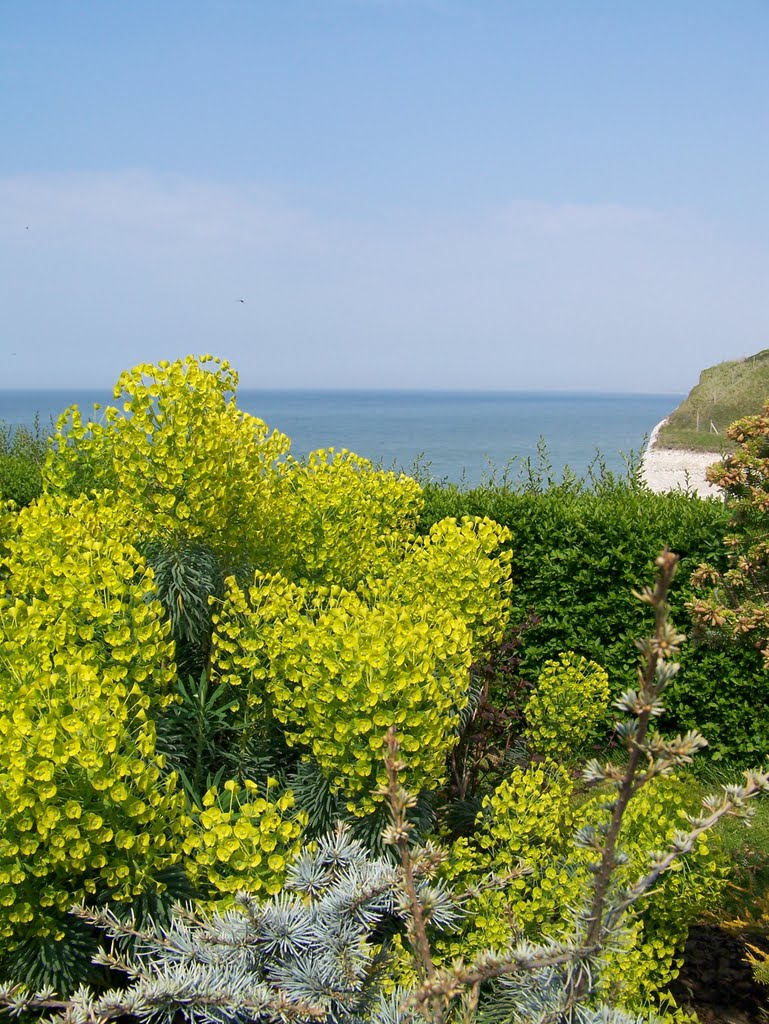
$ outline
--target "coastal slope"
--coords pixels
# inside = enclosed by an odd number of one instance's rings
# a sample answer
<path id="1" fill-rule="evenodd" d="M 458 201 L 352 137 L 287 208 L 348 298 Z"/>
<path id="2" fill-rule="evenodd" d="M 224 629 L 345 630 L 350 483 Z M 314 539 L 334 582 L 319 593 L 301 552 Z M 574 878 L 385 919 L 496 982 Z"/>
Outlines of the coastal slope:
<path id="1" fill-rule="evenodd" d="M 738 419 L 760 413 L 769 396 L 769 349 L 765 349 L 745 358 L 723 362 L 703 370 L 698 381 L 689 394 L 661 425 L 656 447 L 693 450 L 707 452 L 727 450 L 732 446 L 725 436 L 727 428 Z"/>
<path id="2" fill-rule="evenodd" d="M 703 496 L 720 495 L 720 490 L 707 483 L 705 473 L 708 466 L 721 460 L 733 445 L 725 435 L 729 426 L 738 419 L 759 413 L 769 397 L 769 349 L 765 349 L 742 359 L 721 362 L 702 371 L 698 382 L 675 410 L 653 430 L 643 457 L 642 476 L 653 491 L 688 490 Z"/>

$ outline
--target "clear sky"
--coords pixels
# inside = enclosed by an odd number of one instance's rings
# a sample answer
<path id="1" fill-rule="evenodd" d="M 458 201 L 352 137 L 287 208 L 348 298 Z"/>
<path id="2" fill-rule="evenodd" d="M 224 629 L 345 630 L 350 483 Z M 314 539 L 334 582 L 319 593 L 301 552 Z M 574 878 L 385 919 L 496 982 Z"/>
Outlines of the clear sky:
<path id="1" fill-rule="evenodd" d="M 0 0 L 0 387 L 108 386 L 123 367 L 207 350 L 230 359 L 249 387 L 356 387 L 688 391 L 704 366 L 769 346 L 769 5 L 765 0 L 62 0 Z"/>

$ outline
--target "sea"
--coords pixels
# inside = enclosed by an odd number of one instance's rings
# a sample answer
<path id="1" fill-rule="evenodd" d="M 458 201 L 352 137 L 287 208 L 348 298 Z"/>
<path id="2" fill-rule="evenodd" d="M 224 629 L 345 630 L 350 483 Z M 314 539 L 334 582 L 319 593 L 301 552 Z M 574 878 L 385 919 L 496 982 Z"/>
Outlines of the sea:
<path id="1" fill-rule="evenodd" d="M 492 480 L 513 482 L 534 473 L 546 481 L 558 481 L 567 470 L 579 476 L 599 471 L 599 465 L 619 475 L 638 457 L 655 425 L 676 407 L 684 395 L 542 392 L 334 391 L 238 390 L 237 406 L 291 437 L 293 454 L 299 457 L 319 448 L 349 449 L 385 468 L 417 473 L 421 479 L 471 486 Z M 74 404 L 91 417 L 94 403 L 114 404 L 111 391 L 75 390 L 0 390 L 0 426 L 34 425 L 36 417 L 44 432 L 51 432 L 57 416 L 67 407 Z"/>

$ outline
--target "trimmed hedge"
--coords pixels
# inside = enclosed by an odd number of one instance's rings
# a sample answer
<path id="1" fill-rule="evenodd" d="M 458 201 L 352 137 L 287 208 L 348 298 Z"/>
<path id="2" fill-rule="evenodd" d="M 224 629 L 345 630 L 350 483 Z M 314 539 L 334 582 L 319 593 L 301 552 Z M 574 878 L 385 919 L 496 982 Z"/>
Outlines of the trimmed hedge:
<path id="1" fill-rule="evenodd" d="M 725 566 L 723 539 L 728 530 L 729 508 L 719 500 L 697 498 L 683 493 L 655 494 L 633 481 L 608 477 L 587 487 L 577 483 L 524 489 L 490 484 L 465 491 L 453 485 L 426 484 L 422 530 L 446 516 L 484 515 L 511 529 L 513 587 L 511 621 L 520 622 L 531 609 L 539 618 L 538 624 L 525 632 L 521 649 L 521 675 L 533 680 L 545 662 L 571 650 L 605 667 L 614 694 L 634 684 L 636 668 L 633 641 L 649 631 L 643 607 L 631 594 L 644 582 L 652 583 L 654 559 L 665 543 L 682 558 L 671 595 L 672 618 L 679 631 L 692 638 L 696 629 L 684 605 L 694 596 L 688 578 L 700 563 Z M 668 692 L 666 728 L 684 730 L 697 725 L 710 742 L 710 757 L 752 765 L 769 749 L 769 716 L 756 712 L 769 702 L 769 673 L 763 669 L 759 651 L 714 648 L 695 637 L 684 646 L 681 672 Z"/>

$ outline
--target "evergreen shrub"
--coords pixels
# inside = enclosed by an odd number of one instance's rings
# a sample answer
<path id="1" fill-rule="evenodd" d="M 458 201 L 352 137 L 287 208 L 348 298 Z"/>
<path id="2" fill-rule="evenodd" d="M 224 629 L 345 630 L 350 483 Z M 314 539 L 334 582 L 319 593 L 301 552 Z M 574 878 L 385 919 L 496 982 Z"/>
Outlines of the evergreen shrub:
<path id="1" fill-rule="evenodd" d="M 763 652 L 765 668 L 769 667 L 769 402 L 760 415 L 747 417 L 734 423 L 726 433 L 737 448 L 719 464 L 708 469 L 708 478 L 725 490 L 730 499 L 730 531 L 724 542 L 728 550 L 728 564 L 725 570 L 713 563 L 700 566 L 694 578 L 699 592 L 692 604 L 692 610 L 704 634 L 721 646 L 748 645 Z"/>

